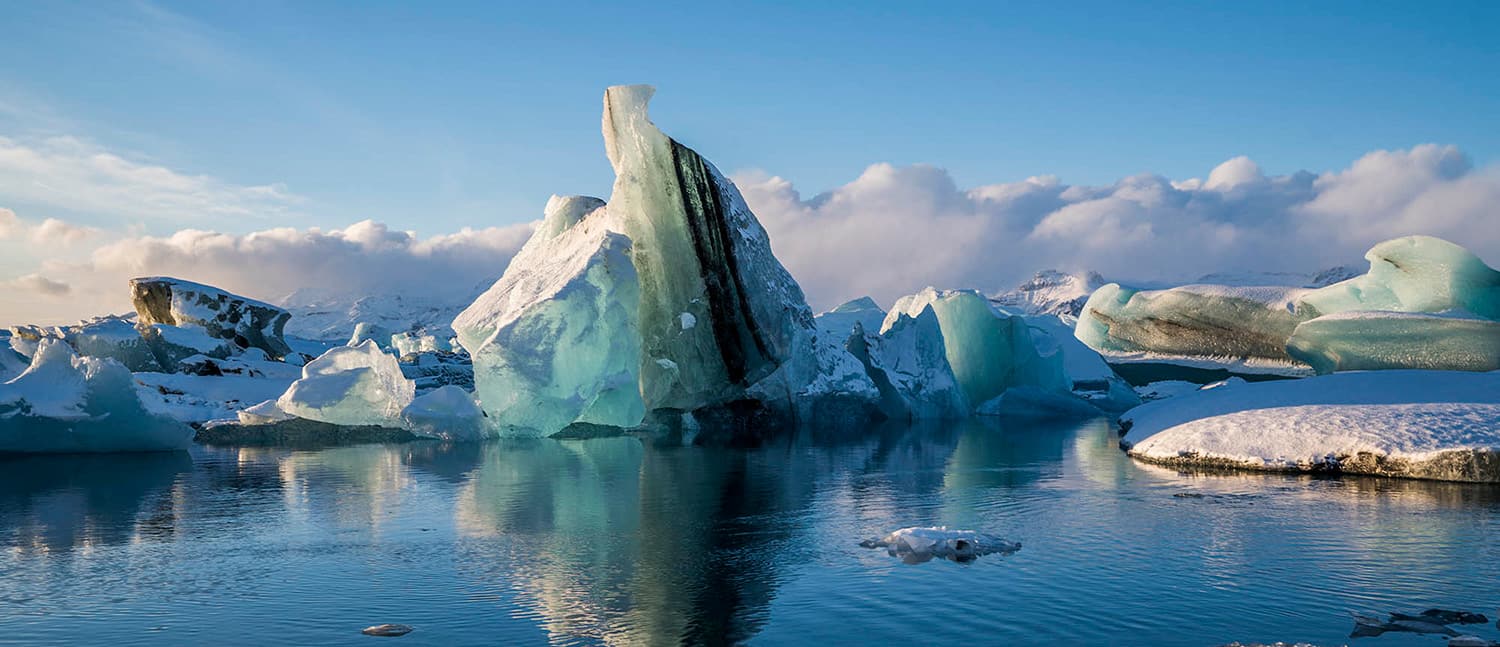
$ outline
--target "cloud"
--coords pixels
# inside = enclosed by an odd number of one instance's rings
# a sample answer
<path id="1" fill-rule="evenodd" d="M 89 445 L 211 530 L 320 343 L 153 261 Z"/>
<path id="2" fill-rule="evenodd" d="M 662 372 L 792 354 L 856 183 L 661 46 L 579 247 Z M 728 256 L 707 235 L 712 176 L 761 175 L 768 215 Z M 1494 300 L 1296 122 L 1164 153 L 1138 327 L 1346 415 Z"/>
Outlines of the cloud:
<path id="1" fill-rule="evenodd" d="M 359 296 L 373 294 L 425 295 L 438 300 L 462 299 L 480 285 L 495 280 L 530 234 L 532 223 L 462 231 L 425 238 L 371 220 L 332 230 L 276 228 L 241 235 L 185 228 L 168 236 L 134 236 L 113 240 L 97 248 L 82 262 L 44 262 L 42 270 L 50 279 L 34 274 L 9 282 L 12 288 L 74 296 L 68 302 L 41 307 L 22 295 L 0 293 L 0 311 L 13 313 L 10 324 L 26 322 L 61 323 L 109 312 L 126 312 L 131 309 L 126 282 L 132 277 L 162 275 L 202 282 L 261 300 L 280 302 L 293 293 L 307 288 L 314 295 Z"/>
<path id="2" fill-rule="evenodd" d="M 98 229 L 74 224 L 54 218 L 48 218 L 39 223 L 34 223 L 21 218 L 13 210 L 0 208 L 0 241 L 9 240 L 27 241 L 41 245 L 52 246 L 71 246 L 95 237 L 101 233 Z"/>
<path id="3" fill-rule="evenodd" d="M 65 283 L 47 278 L 38 274 L 29 274 L 9 281 L 2 282 L 5 288 L 11 290 L 16 290 L 51 297 L 58 297 L 67 296 L 71 291 L 71 286 Z"/>
<path id="4" fill-rule="evenodd" d="M 815 309 L 867 294 L 885 303 L 929 285 L 997 290 L 1010 287 L 1038 269 L 1094 270 L 1119 279 L 1183 281 L 1211 272 L 1232 270 L 1307 271 L 1358 261 L 1369 247 L 1382 240 L 1409 234 L 1431 234 L 1461 243 L 1494 265 L 1500 256 L 1500 167 L 1475 168 L 1456 147 L 1424 145 L 1405 150 L 1371 152 L 1341 171 L 1268 176 L 1249 158 L 1237 157 L 1214 168 L 1207 178 L 1175 181 L 1156 175 L 1132 176 L 1102 187 L 1064 185 L 1051 175 L 963 190 L 941 168 L 874 164 L 851 183 L 805 200 L 790 181 L 755 171 L 736 174 L 735 181 L 772 236 L 774 250 L 802 284 Z"/>
<path id="5" fill-rule="evenodd" d="M 266 218 L 282 214 L 303 200 L 278 184 L 241 186 L 206 175 L 187 175 L 157 164 L 112 153 L 84 139 L 66 136 L 31 139 L 0 138 L 0 194 L 11 200 L 95 214 L 179 224 L 220 221 L 225 218 Z"/>

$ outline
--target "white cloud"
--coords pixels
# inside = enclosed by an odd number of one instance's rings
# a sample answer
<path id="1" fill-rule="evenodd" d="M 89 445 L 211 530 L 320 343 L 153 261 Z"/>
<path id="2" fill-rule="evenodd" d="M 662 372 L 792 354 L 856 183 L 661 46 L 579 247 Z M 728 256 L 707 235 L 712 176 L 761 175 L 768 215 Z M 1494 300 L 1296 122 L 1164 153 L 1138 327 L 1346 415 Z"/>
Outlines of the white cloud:
<path id="1" fill-rule="evenodd" d="M 61 297 L 69 295 L 72 287 L 66 283 L 50 279 L 39 274 L 29 274 L 9 281 L 4 281 L 2 285 L 9 290 L 17 290 L 28 293 L 51 297 Z"/>
<path id="2" fill-rule="evenodd" d="M 95 249 L 84 262 L 44 262 L 41 272 L 6 283 L 10 289 L 0 295 L 0 312 L 12 313 L 10 324 L 26 322 L 60 323 L 109 312 L 126 312 L 131 308 L 126 283 L 132 277 L 167 275 L 214 285 L 240 294 L 275 302 L 304 287 L 355 295 L 389 293 L 426 295 L 451 299 L 470 293 L 478 283 L 497 278 L 529 235 L 533 224 L 466 230 L 422 239 L 411 232 L 392 230 L 382 223 L 366 221 L 335 230 L 276 228 L 241 235 L 190 229 L 180 230 L 168 236 L 135 236 L 114 240 Z M 60 294 L 66 292 L 74 297 L 61 303 L 38 303 L 28 293 Z"/>
<path id="3" fill-rule="evenodd" d="M 1237 157 L 1214 168 L 1207 178 L 1176 181 L 1153 175 L 1132 176 L 1107 187 L 1067 186 L 1048 176 L 961 190 L 941 168 L 920 165 L 907 167 L 875 164 L 850 183 L 805 201 L 789 181 L 755 171 L 734 177 L 752 208 L 770 231 L 776 252 L 801 283 L 816 309 L 868 293 L 884 303 L 928 285 L 996 290 L 1010 287 L 1037 269 L 1097 270 L 1111 277 L 1141 280 L 1187 280 L 1217 270 L 1309 271 L 1356 261 L 1377 241 L 1408 234 L 1432 234 L 1463 244 L 1494 265 L 1500 258 L 1500 167 L 1474 168 L 1457 148 L 1423 144 L 1409 150 L 1371 152 L 1339 172 L 1268 176 L 1249 158 Z"/>
<path id="4" fill-rule="evenodd" d="M 167 223 L 220 222 L 225 218 L 265 218 L 281 214 L 302 200 L 279 185 L 240 186 L 206 175 L 188 175 L 148 161 L 127 158 L 75 137 L 49 137 L 27 140 L 0 137 L 0 196 L 16 202 L 24 202 L 81 212 Z"/>
<path id="5" fill-rule="evenodd" d="M 71 246 L 90 239 L 100 234 L 99 230 L 91 227 L 81 226 L 54 218 L 48 218 L 39 223 L 34 223 L 20 217 L 10 209 L 0 208 L 0 241 L 9 240 L 25 241 L 46 246 Z"/>

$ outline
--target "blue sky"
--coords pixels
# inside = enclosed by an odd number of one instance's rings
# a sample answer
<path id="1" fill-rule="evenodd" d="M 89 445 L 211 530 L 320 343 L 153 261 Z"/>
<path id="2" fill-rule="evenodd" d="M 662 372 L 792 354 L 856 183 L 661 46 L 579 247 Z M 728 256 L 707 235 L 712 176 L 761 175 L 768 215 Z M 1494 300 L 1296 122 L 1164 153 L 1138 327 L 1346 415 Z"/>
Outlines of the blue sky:
<path id="1" fill-rule="evenodd" d="M 609 84 L 647 82 L 659 87 L 652 115 L 674 137 L 702 151 L 726 171 L 756 168 L 793 180 L 806 196 L 850 182 L 872 163 L 930 163 L 946 168 L 961 187 L 1053 174 L 1072 184 L 1106 184 L 1137 172 L 1200 178 L 1224 159 L 1247 154 L 1269 173 L 1341 169 L 1367 151 L 1432 142 L 1457 145 L 1482 167 L 1500 154 L 1500 3 L 957 3 L 865 2 L 842 5 L 806 3 L 313 3 L 46 3 L 5 1 L 0 56 L 0 137 L 22 140 L 62 135 L 123 157 L 236 186 L 276 185 L 301 200 L 284 212 L 160 219 L 0 194 L 0 204 L 34 219 L 59 216 L 105 228 L 131 223 L 152 232 L 191 226 L 234 232 L 280 225 L 338 227 L 367 217 L 426 234 L 533 219 L 550 193 L 608 194 L 612 178 L 598 134 L 600 93 Z"/>

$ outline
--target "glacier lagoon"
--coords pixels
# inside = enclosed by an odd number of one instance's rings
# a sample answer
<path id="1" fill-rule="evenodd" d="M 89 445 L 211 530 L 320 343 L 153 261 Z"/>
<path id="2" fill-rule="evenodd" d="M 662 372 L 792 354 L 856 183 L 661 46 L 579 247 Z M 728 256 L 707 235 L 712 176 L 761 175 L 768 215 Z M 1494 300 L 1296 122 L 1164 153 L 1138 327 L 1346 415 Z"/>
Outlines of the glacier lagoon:
<path id="1" fill-rule="evenodd" d="M 1487 613 L 1491 623 L 1454 627 L 1495 641 L 1496 582 L 1500 574 L 1500 486 L 1350 477 L 1333 478 L 1255 473 L 1185 473 L 1130 460 L 1104 418 L 1064 424 L 981 418 L 838 434 L 812 429 L 753 448 L 685 447 L 631 437 L 571 441 L 519 439 L 463 444 L 429 442 L 302 449 L 197 446 L 174 454 L 0 457 L 0 611 L 7 640 L 25 644 L 78 641 L 115 644 L 366 644 L 365 626 L 399 622 L 416 628 L 398 644 L 561 644 L 717 642 L 813 644 L 878 643 L 919 637 L 935 643 L 1208 645 L 1283 640 L 1328 645 L 1442 645 L 1441 637 L 1394 633 L 1351 641 L 1351 611 L 1374 614 L 1441 607 Z M 972 529 L 1022 543 L 1021 550 L 960 563 L 938 560 L 912 564 L 858 544 L 918 524 Z"/>

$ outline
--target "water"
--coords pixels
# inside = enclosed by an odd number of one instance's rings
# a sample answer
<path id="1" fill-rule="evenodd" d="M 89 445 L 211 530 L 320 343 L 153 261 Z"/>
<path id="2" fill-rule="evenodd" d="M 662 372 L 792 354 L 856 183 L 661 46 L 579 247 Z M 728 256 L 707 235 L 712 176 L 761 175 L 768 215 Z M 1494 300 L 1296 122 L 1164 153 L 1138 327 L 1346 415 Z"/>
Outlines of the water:
<path id="1" fill-rule="evenodd" d="M 0 459 L 0 644 L 372 644 L 650 644 L 744 642 L 763 645 L 917 643 L 1192 645 L 1281 640 L 1370 646 L 1443 645 L 1441 637 L 1395 634 L 1351 641 L 1349 611 L 1418 611 L 1435 605 L 1496 615 L 1500 591 L 1500 489 L 1488 486 L 1247 474 L 1187 475 L 1135 463 L 1121 453 L 1103 421 L 1062 426 L 978 421 L 927 429 L 882 429 L 859 438 L 804 438 L 749 450 L 663 446 L 631 438 L 493 443 L 479 446 L 375 445 L 310 450 L 200 448 L 188 455 Z M 934 523 L 990 532 L 1024 544 L 1021 552 L 962 564 L 943 561 L 909 564 L 857 543 L 902 526 Z M 411 624 L 417 631 L 400 639 L 365 638 L 358 630 L 384 621 Z M 1494 624 L 1460 629 L 1500 640 Z"/>

